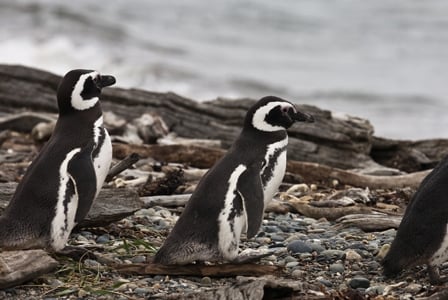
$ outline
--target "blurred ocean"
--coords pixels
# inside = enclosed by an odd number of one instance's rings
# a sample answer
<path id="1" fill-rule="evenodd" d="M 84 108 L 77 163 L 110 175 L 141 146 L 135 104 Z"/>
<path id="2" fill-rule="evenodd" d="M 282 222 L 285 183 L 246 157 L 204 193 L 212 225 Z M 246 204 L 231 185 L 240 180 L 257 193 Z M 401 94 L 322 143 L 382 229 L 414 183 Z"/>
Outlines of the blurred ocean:
<path id="1" fill-rule="evenodd" d="M 367 118 L 374 124 L 376 135 L 404 139 L 448 137 L 448 62 L 448 2 L 444 0 L 423 1 L 419 0 L 377 0 L 373 1 L 351 0 L 220 0 L 159 1 L 147 0 L 69 1 L 47 0 L 0 1 L 0 63 L 16 63 L 38 67 L 62 75 L 71 68 L 91 68 L 116 75 L 119 86 L 142 88 L 155 91 L 172 91 L 197 100 L 209 100 L 218 97 L 245 97 L 256 98 L 270 94 L 277 95 L 298 103 L 308 103 L 337 112 L 347 113 Z"/>

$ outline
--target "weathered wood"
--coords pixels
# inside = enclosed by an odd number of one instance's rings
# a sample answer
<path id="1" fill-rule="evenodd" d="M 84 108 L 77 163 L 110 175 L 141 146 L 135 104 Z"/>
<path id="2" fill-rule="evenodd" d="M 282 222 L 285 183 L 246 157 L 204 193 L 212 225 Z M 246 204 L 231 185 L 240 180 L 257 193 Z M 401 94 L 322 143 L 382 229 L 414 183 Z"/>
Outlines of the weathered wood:
<path id="1" fill-rule="evenodd" d="M 85 219 L 77 225 L 77 228 L 94 227 L 105 226 L 109 224 L 120 220 L 132 214 L 136 211 L 142 208 L 143 203 L 140 200 L 137 194 L 134 190 L 123 188 L 111 189 L 113 188 L 103 188 L 98 195 Z M 14 192 L 17 185 L 16 183 L 0 183 L 0 214 L 3 213 L 4 208 L 6 207 Z"/>
<path id="2" fill-rule="evenodd" d="M 143 203 L 143 207 L 146 208 L 157 206 L 168 207 L 168 208 L 173 207 L 181 207 L 185 206 L 192 194 L 182 194 L 180 195 L 170 195 L 166 196 L 160 195 L 156 196 L 140 197 L 140 199 Z M 266 208 L 265 212 L 285 213 L 290 211 L 290 206 L 285 202 L 279 201 L 274 199 L 274 200 L 269 202 Z"/>
<path id="3" fill-rule="evenodd" d="M 137 153 L 142 158 L 146 158 L 151 157 L 159 161 L 166 162 L 173 162 L 189 164 L 190 166 L 200 168 L 209 168 L 220 158 L 224 155 L 225 150 L 214 148 L 208 148 L 191 145 L 133 145 L 114 143 L 113 146 L 113 156 L 120 159 L 124 158 L 132 153 Z"/>
<path id="4" fill-rule="evenodd" d="M 301 201 L 290 200 L 289 203 L 294 209 L 297 212 L 307 217 L 310 217 L 316 219 L 324 218 L 330 221 L 332 221 L 342 217 L 343 216 L 351 214 L 359 214 L 364 213 L 366 214 L 372 212 L 371 208 L 367 207 L 363 205 L 357 205 L 345 207 L 316 207 L 305 203 L 299 202 Z"/>
<path id="5" fill-rule="evenodd" d="M 337 299 L 357 299 L 350 297 L 330 297 L 314 297 L 307 293 L 311 290 L 319 290 L 319 286 L 305 282 L 291 279 L 276 278 L 278 277 L 267 275 L 269 276 L 257 277 L 252 277 L 238 276 L 235 283 L 230 286 L 218 287 L 213 288 L 205 292 L 195 292 L 186 294 L 172 294 L 168 296 L 168 299 L 175 299 L 184 298 L 194 300 L 223 299 L 306 299 L 310 300 Z"/>
<path id="6" fill-rule="evenodd" d="M 248 276 L 261 276 L 269 274 L 281 274 L 283 268 L 279 266 L 255 264 L 230 264 L 208 265 L 195 264 L 189 265 L 165 265 L 150 263 L 152 264 L 133 264 L 119 265 L 114 267 L 121 273 L 126 274 L 151 275 L 160 275 L 183 276 L 198 276 L 221 277 Z"/>
<path id="7" fill-rule="evenodd" d="M 350 171 L 331 167 L 315 163 L 289 160 L 287 166 L 287 171 L 294 174 L 299 174 L 304 182 L 310 183 L 322 181 L 329 181 L 336 179 L 342 184 L 365 188 L 378 189 L 398 188 L 407 187 L 417 188 L 425 176 L 429 174 L 430 170 L 422 171 L 404 175 L 384 176 L 365 175 Z M 206 148 L 197 146 L 185 145 L 140 145 L 114 144 L 114 156 L 118 158 L 123 158 L 128 155 L 133 151 L 137 153 L 143 158 L 152 157 L 158 160 L 166 162 L 189 163 L 192 167 L 209 168 L 220 158 L 225 154 L 225 150 L 214 148 Z"/>
<path id="8" fill-rule="evenodd" d="M 448 139 L 435 139 L 415 141 L 401 141 L 375 137 L 372 141 L 371 155 L 373 159 L 383 165 L 394 168 L 399 168 L 399 169 L 409 173 L 432 168 L 448 154 Z"/>
<path id="9" fill-rule="evenodd" d="M 111 167 L 109 171 L 105 181 L 108 182 L 110 181 L 116 176 L 125 170 L 129 168 L 140 159 L 139 155 L 136 153 L 131 153 L 131 154 L 115 165 Z"/>
<path id="10" fill-rule="evenodd" d="M 381 231 L 393 228 L 397 229 L 401 221 L 402 217 L 400 216 L 393 216 L 385 214 L 355 214 L 344 216 L 336 220 L 337 226 L 340 227 L 356 227 L 366 232 Z"/>
<path id="11" fill-rule="evenodd" d="M 103 111 L 112 111 L 129 122 L 145 113 L 153 112 L 161 116 L 171 130 L 182 137 L 220 140 L 225 148 L 231 145 L 240 131 L 247 109 L 253 104 L 255 100 L 243 99 L 236 101 L 228 101 L 221 99 L 210 102 L 199 103 L 172 93 L 156 93 L 135 89 L 108 88 L 104 90 L 102 100 Z M 316 107 L 299 104 L 298 108 L 313 115 L 316 120 L 314 124 L 297 124 L 290 129 L 289 157 L 293 159 L 318 162 L 343 168 L 360 167 L 375 164 L 369 155 L 372 140 L 373 128 L 368 121 L 354 117 L 339 117 L 326 110 L 321 110 Z M 5 112 L 15 112 L 25 110 L 49 112 L 56 112 L 57 108 L 55 99 L 56 89 L 61 77 L 47 72 L 22 66 L 0 65 L 0 109 Z"/>
<path id="12" fill-rule="evenodd" d="M 15 286 L 38 277 L 52 271 L 58 266 L 58 262 L 51 257 L 43 250 L 28 250 L 24 251 L 6 251 L 0 252 L 0 289 L 2 289 Z"/>
<path id="13" fill-rule="evenodd" d="M 409 174 L 392 176 L 383 176 L 365 175 L 349 171 L 331 167 L 315 163 L 304 162 L 288 161 L 287 170 L 292 173 L 300 174 L 305 182 L 329 181 L 335 179 L 336 179 L 342 184 L 365 188 L 366 187 L 373 189 L 390 189 L 408 187 L 417 188 L 420 184 L 424 177 L 428 175 L 431 170 L 422 171 Z"/>

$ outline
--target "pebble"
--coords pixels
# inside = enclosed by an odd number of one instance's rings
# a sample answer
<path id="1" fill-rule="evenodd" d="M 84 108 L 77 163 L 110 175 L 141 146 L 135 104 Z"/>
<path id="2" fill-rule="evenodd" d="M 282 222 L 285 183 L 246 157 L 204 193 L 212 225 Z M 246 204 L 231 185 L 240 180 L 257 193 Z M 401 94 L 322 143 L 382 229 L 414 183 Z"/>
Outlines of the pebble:
<path id="1" fill-rule="evenodd" d="M 305 278 L 307 274 L 307 272 L 303 270 L 299 269 L 296 269 L 292 271 L 291 276 L 295 278 Z"/>
<path id="2" fill-rule="evenodd" d="M 384 259 L 390 248 L 390 244 L 384 244 L 380 249 L 377 254 L 376 257 L 381 260 Z"/>
<path id="3" fill-rule="evenodd" d="M 102 234 L 104 235 L 101 235 L 96 239 L 96 243 L 100 244 L 104 244 L 110 242 L 110 238 L 108 234 Z"/>
<path id="4" fill-rule="evenodd" d="M 152 291 L 148 288 L 144 288 L 138 287 L 133 290 L 133 291 L 136 295 L 140 296 L 144 296 Z"/>
<path id="5" fill-rule="evenodd" d="M 313 250 L 309 243 L 303 241 L 297 240 L 288 244 L 287 249 L 287 250 L 293 254 L 302 253 L 311 253 Z"/>
<path id="6" fill-rule="evenodd" d="M 372 286 L 366 289 L 366 294 L 374 296 L 378 295 L 382 295 L 384 293 L 385 287 L 386 286 L 380 285 L 376 286 Z"/>
<path id="7" fill-rule="evenodd" d="M 354 250 L 350 249 L 345 252 L 345 254 L 346 260 L 350 262 L 357 261 L 361 261 L 363 257 Z"/>
<path id="8" fill-rule="evenodd" d="M 329 267 L 330 272 L 335 273 L 341 273 L 341 275 L 344 271 L 344 265 L 341 263 L 333 263 L 335 264 L 331 264 Z"/>
<path id="9" fill-rule="evenodd" d="M 415 283 L 411 283 L 403 289 L 406 290 L 404 291 L 411 293 L 417 293 L 421 291 L 422 289 L 422 285 L 420 284 Z"/>
<path id="10" fill-rule="evenodd" d="M 293 268 L 299 265 L 300 264 L 296 261 L 294 261 L 286 263 L 285 267 L 288 268 Z"/>
<path id="11" fill-rule="evenodd" d="M 145 263 L 146 261 L 146 256 L 140 255 L 138 256 L 136 256 L 131 259 L 131 262 L 134 263 Z"/>
<path id="12" fill-rule="evenodd" d="M 84 260 L 84 265 L 87 267 L 94 268 L 98 268 L 100 265 L 101 264 L 97 261 L 92 259 L 88 259 Z"/>
<path id="13" fill-rule="evenodd" d="M 212 283 L 212 281 L 210 277 L 203 277 L 201 280 L 201 284 L 204 285 L 211 285 Z"/>
<path id="14" fill-rule="evenodd" d="M 325 250 L 320 253 L 317 258 L 317 261 L 324 261 L 329 262 L 343 259 L 345 256 L 345 252 L 341 250 L 337 250 L 332 249 L 328 250 Z"/>
<path id="15" fill-rule="evenodd" d="M 366 289 L 370 286 L 370 282 L 367 278 L 359 276 L 358 276 L 349 280 L 348 284 L 351 288 L 356 289 L 361 288 Z"/>

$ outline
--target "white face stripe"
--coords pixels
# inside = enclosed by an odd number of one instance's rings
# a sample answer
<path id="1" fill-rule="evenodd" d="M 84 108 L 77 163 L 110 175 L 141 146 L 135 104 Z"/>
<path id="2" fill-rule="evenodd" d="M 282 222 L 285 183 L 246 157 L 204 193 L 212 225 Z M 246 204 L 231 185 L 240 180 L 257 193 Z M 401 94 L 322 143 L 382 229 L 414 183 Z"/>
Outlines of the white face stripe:
<path id="1" fill-rule="evenodd" d="M 76 189 L 76 185 L 67 171 L 69 162 L 76 154 L 80 152 L 81 148 L 75 148 L 68 153 L 62 163 L 59 169 L 59 177 L 60 177 L 55 216 L 51 225 L 51 233 L 52 245 L 55 250 L 59 250 L 63 248 L 74 225 L 74 220 L 78 204 L 78 194 Z M 67 211 L 68 209 L 67 215 L 65 215 L 64 202 L 66 195 L 68 180 L 72 180 L 75 185 L 75 195 L 72 196 L 68 204 Z M 67 222 L 67 228 L 64 226 Z"/>
<path id="2" fill-rule="evenodd" d="M 88 100 L 84 100 L 81 95 L 82 91 L 83 91 L 84 85 L 85 80 L 89 77 L 94 78 L 99 74 L 97 71 L 93 71 L 95 72 L 88 73 L 81 75 L 74 88 L 71 97 L 71 103 L 74 108 L 78 110 L 84 110 L 88 109 L 92 107 L 97 103 L 99 99 L 98 97 L 94 97 Z"/>
<path id="3" fill-rule="evenodd" d="M 242 173 L 247 169 L 244 165 L 240 164 L 232 173 L 228 181 L 229 185 L 225 196 L 224 203 L 224 207 L 220 214 L 218 218 L 219 230 L 219 248 L 224 256 L 228 259 L 231 258 L 228 256 L 237 256 L 238 250 L 239 240 L 240 236 L 234 236 L 237 231 L 241 232 L 243 226 L 239 220 L 234 220 L 234 228 L 235 232 L 231 228 L 228 218 L 231 212 L 232 207 L 238 180 Z M 229 250 L 233 249 L 232 243 L 236 243 L 236 251 L 232 251 L 232 253 L 229 253 Z M 235 228 L 240 227 L 242 228 Z"/>
<path id="4" fill-rule="evenodd" d="M 270 102 L 263 106 L 257 109 L 253 115 L 252 124 L 255 128 L 261 131 L 272 132 L 281 130 L 285 130 L 285 128 L 281 126 L 274 126 L 266 122 L 265 119 L 266 117 L 273 108 L 277 106 L 286 107 L 292 107 L 295 109 L 292 105 L 286 102 L 282 102 L 278 101 L 279 102 Z"/>

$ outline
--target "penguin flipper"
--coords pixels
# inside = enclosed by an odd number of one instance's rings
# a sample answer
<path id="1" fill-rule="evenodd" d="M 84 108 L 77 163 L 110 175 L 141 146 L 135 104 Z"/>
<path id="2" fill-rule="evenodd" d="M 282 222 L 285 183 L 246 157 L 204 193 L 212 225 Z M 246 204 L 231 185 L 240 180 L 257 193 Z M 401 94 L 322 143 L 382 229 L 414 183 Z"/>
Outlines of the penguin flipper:
<path id="1" fill-rule="evenodd" d="M 86 147 L 82 148 L 80 152 L 75 155 L 68 165 L 67 170 L 73 181 L 73 183 L 78 194 L 78 205 L 75 217 L 75 222 L 78 223 L 84 219 L 90 209 L 96 194 L 96 177 L 91 155 L 93 149 L 94 143 L 90 142 Z"/>
<path id="2" fill-rule="evenodd" d="M 242 173 L 238 180 L 237 189 L 241 196 L 244 203 L 245 210 L 247 215 L 247 237 L 250 238 L 254 237 L 257 233 L 261 225 L 263 217 L 264 207 L 263 191 L 260 173 L 260 166 L 256 164 L 251 164 L 253 165 L 249 165 L 245 172 Z"/>

